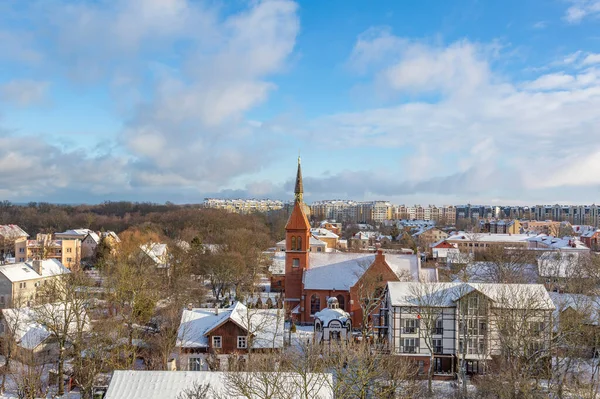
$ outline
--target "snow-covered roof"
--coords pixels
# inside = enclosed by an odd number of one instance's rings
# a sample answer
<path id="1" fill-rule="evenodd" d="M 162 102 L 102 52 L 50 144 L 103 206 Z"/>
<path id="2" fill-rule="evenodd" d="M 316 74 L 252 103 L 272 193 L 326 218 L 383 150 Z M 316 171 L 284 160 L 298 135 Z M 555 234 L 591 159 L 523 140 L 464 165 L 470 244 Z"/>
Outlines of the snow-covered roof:
<path id="1" fill-rule="evenodd" d="M 366 255 L 359 253 L 309 253 L 309 269 L 304 272 L 303 279 L 305 289 L 344 290 L 349 290 L 359 279 L 375 260 L 375 254 Z M 419 280 L 421 270 L 418 257 L 414 255 L 405 255 L 385 254 L 385 261 L 396 274 L 402 277 L 406 277 L 410 276 L 415 282 Z"/>
<path id="2" fill-rule="evenodd" d="M 600 323 L 600 297 L 596 296 L 590 296 L 578 294 L 560 293 L 550 292 L 549 294 L 556 308 L 554 314 L 555 320 L 560 320 L 560 314 L 567 309 L 570 308 L 580 313 L 585 320 L 581 320 L 582 324 L 599 325 Z"/>
<path id="3" fill-rule="evenodd" d="M 66 230 L 65 232 L 55 233 L 56 238 L 72 237 L 76 237 L 80 239 L 82 239 L 89 234 L 93 232 L 92 230 L 88 229 L 80 228 L 82 229 L 74 229 Z"/>
<path id="4" fill-rule="evenodd" d="M 106 232 L 102 232 L 99 234 L 103 237 L 109 237 L 109 236 L 115 240 L 117 242 L 121 242 L 121 241 L 117 234 L 113 231 L 104 231 Z"/>
<path id="5" fill-rule="evenodd" d="M 271 264 L 269 268 L 270 273 L 273 275 L 284 275 L 285 273 L 285 253 L 283 252 L 275 252 Z"/>
<path id="6" fill-rule="evenodd" d="M 481 261 L 468 263 L 464 269 L 458 273 L 455 282 L 488 283 L 493 283 L 498 281 L 499 273 L 498 266 L 504 266 L 493 262 L 488 262 Z M 536 265 L 524 263 L 522 264 L 511 264 L 510 268 L 515 274 L 523 279 L 518 282 L 533 284 L 537 283 L 539 277 Z"/>
<path id="7" fill-rule="evenodd" d="M 7 238 L 11 238 L 29 237 L 29 235 L 22 229 L 17 225 L 13 224 L 10 224 L 6 225 L 0 225 L 0 236 Z"/>
<path id="8" fill-rule="evenodd" d="M 328 307 L 314 314 L 315 320 L 320 320 L 323 326 L 327 327 L 331 321 L 336 320 L 340 322 L 343 327 L 347 321 L 351 320 L 349 314 L 342 309 L 336 308 L 330 308 Z"/>
<path id="9" fill-rule="evenodd" d="M 449 236 L 446 240 L 453 242 L 479 242 L 500 243 L 504 243 L 508 242 L 512 243 L 525 242 L 536 236 L 525 234 L 503 234 L 481 233 L 477 233 L 457 232 L 456 234 Z"/>
<path id="10" fill-rule="evenodd" d="M 317 236 L 317 237 L 330 238 L 339 238 L 339 236 L 331 231 L 324 228 L 312 228 L 310 231 L 311 234 Z"/>
<path id="11" fill-rule="evenodd" d="M 65 306 L 70 306 L 62 303 L 55 303 L 51 304 L 47 304 L 37 307 L 30 307 L 6 309 L 2 309 L 7 328 L 14 329 L 14 337 L 17 344 L 23 348 L 31 350 L 43 343 L 46 339 L 52 335 L 41 322 L 45 314 L 51 314 L 53 322 L 61 323 L 60 320 L 66 314 L 70 314 L 69 307 L 65 310 Z M 88 331 L 91 325 L 83 307 L 81 310 L 85 325 L 83 327 L 84 331 Z M 77 322 L 74 318 L 70 323 L 68 328 L 69 334 L 74 334 L 78 327 Z"/>
<path id="12" fill-rule="evenodd" d="M 88 235 L 97 245 L 100 241 L 100 236 L 95 232 L 92 231 L 88 233 L 88 234 L 84 239 L 84 240 L 87 239 Z"/>
<path id="13" fill-rule="evenodd" d="M 572 237 L 566 237 L 560 238 L 543 234 L 531 237 L 527 240 L 534 245 L 540 247 L 552 249 L 567 250 L 573 251 L 578 250 L 589 251 L 589 248 L 582 243 L 578 238 Z"/>
<path id="14" fill-rule="evenodd" d="M 198 308 L 190 310 L 184 309 L 178 332 L 177 347 L 196 348 L 208 347 L 208 334 L 219 326 L 230 320 L 253 335 L 252 348 L 279 348 L 283 347 L 284 316 L 281 309 L 249 309 L 239 301 L 230 307 L 225 309 L 218 309 L 218 313 L 214 309 Z"/>
<path id="15" fill-rule="evenodd" d="M 583 277 L 581 273 L 585 270 L 580 267 L 581 263 L 587 261 L 589 253 L 553 251 L 549 251 L 540 255 L 537 260 L 538 268 L 538 272 L 541 277 L 557 277 L 562 278 L 578 276 Z"/>
<path id="16" fill-rule="evenodd" d="M 167 244 L 158 243 L 150 242 L 151 243 L 144 244 L 140 246 L 143 252 L 147 254 L 152 260 L 154 262 L 159 266 L 164 266 L 167 261 L 166 257 L 167 253 Z"/>
<path id="17" fill-rule="evenodd" d="M 495 307 L 514 309 L 529 308 L 535 309 L 554 310 L 554 305 L 544 286 L 540 284 L 492 284 L 470 283 L 433 283 L 425 284 L 414 282 L 388 282 L 387 286 L 392 306 L 420 306 L 443 307 L 454 307 L 457 300 L 463 296 L 474 291 L 478 291 L 493 301 Z"/>
<path id="18" fill-rule="evenodd" d="M 41 275 L 36 272 L 33 267 L 33 261 L 12 264 L 2 265 L 0 267 L 0 271 L 6 278 L 12 282 L 24 281 L 61 275 L 70 273 L 70 270 L 64 266 L 61 262 L 55 259 L 49 259 L 45 260 L 42 260 L 42 271 Z"/>
<path id="19" fill-rule="evenodd" d="M 590 238 L 594 236 L 597 232 L 600 232 L 600 229 L 594 229 L 588 230 L 580 235 L 582 236 L 580 237 L 586 238 Z"/>
<path id="20" fill-rule="evenodd" d="M 232 399 L 249 398 L 245 396 L 232 396 L 228 391 L 228 374 L 224 372 L 184 371 L 158 371 L 136 370 L 115 370 L 106 394 L 105 399 L 153 399 L 176 398 L 183 390 L 191 388 L 195 385 L 208 385 L 212 391 L 209 398 L 217 396 Z M 244 377 L 244 381 L 248 383 L 252 390 L 258 392 L 266 388 L 261 381 L 272 381 L 271 389 L 276 388 L 290 395 L 289 399 L 302 399 L 301 388 L 307 384 L 308 388 L 315 399 L 334 399 L 332 388 L 333 383 L 331 374 L 321 374 L 311 373 L 304 375 L 293 373 L 287 373 L 273 374 L 272 378 L 259 377 L 256 373 L 240 372 L 236 375 Z M 251 395 L 249 397 L 258 399 L 263 396 Z"/>

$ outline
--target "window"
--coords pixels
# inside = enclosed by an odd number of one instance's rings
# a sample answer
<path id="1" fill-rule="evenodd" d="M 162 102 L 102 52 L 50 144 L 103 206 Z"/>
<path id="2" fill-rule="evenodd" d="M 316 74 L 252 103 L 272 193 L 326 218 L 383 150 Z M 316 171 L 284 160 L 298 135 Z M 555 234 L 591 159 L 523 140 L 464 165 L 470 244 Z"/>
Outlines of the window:
<path id="1" fill-rule="evenodd" d="M 201 371 L 202 363 L 202 359 L 200 358 L 189 358 L 189 363 L 188 370 L 191 371 Z"/>
<path id="2" fill-rule="evenodd" d="M 297 250 L 302 250 L 302 237 L 298 236 L 297 239 Z"/>
<path id="3" fill-rule="evenodd" d="M 300 265 L 300 259 L 298 258 L 293 258 L 293 261 L 292 266 L 295 267 L 299 267 Z"/>
<path id="4" fill-rule="evenodd" d="M 26 282 L 21 282 L 20 284 L 19 282 L 19 287 L 22 288 L 26 288 Z"/>
<path id="5" fill-rule="evenodd" d="M 339 307 L 340 309 L 345 310 L 345 300 L 344 296 L 340 294 L 341 295 L 337 295 L 337 297 L 336 297 L 338 301 Z"/>
<path id="6" fill-rule="evenodd" d="M 418 362 L 418 374 L 420 375 L 424 374 L 424 362 L 425 361 L 421 360 L 419 361 Z"/>
<path id="7" fill-rule="evenodd" d="M 5 296 L 3 295 L 1 296 L 0 297 L 0 304 L 3 304 L 1 305 L 5 304 Z"/>
<path id="8" fill-rule="evenodd" d="M 237 348 L 242 349 L 246 349 L 247 347 L 247 337 L 245 336 L 238 336 L 237 341 Z"/>
<path id="9" fill-rule="evenodd" d="M 320 305 L 320 298 L 315 294 L 314 293 L 311 297 L 311 310 L 310 314 L 313 315 L 321 310 Z"/>
<path id="10" fill-rule="evenodd" d="M 404 323 L 403 333 L 408 334 L 412 334 L 416 333 L 416 329 L 418 328 L 418 320 L 416 319 L 406 319 L 405 318 Z"/>
<path id="11" fill-rule="evenodd" d="M 293 236 L 291 238 L 291 250 L 296 250 L 296 238 L 297 237 Z"/>
<path id="12" fill-rule="evenodd" d="M 321 247 L 317 247 L 317 252 L 322 252 L 322 248 Z"/>
<path id="13" fill-rule="evenodd" d="M 443 346 L 442 339 L 433 339 L 432 341 L 433 345 L 433 349 L 434 353 L 439 354 L 441 354 L 443 351 Z"/>
<path id="14" fill-rule="evenodd" d="M 72 258 L 70 257 L 69 256 L 66 260 L 68 261 L 66 262 L 72 262 Z"/>
<path id="15" fill-rule="evenodd" d="M 213 336 L 212 338 L 213 348 L 222 348 L 222 337 L 220 336 Z"/>
<path id="16" fill-rule="evenodd" d="M 72 252 L 72 248 L 67 248 L 66 251 L 67 253 L 71 253 Z"/>
<path id="17" fill-rule="evenodd" d="M 24 253 L 24 248 L 19 248 L 19 253 Z"/>
<path id="18" fill-rule="evenodd" d="M 403 344 L 403 353 L 416 353 L 416 344 L 418 343 L 418 339 L 412 338 L 405 338 Z"/>
<path id="19" fill-rule="evenodd" d="M 442 335 L 443 333 L 443 320 L 440 318 L 436 320 L 434 329 L 433 334 L 438 335 Z"/>

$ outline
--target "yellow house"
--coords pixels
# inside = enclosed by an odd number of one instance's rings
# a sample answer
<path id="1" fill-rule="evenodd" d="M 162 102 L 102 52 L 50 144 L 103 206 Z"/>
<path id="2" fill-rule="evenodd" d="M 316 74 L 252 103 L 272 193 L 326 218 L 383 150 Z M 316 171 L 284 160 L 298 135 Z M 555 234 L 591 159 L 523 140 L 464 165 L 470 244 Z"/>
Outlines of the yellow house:
<path id="1" fill-rule="evenodd" d="M 35 260 L 55 259 L 59 261 L 65 266 L 70 269 L 74 269 L 79 267 L 81 259 L 81 240 L 72 239 L 54 240 L 50 234 L 38 234 L 35 240 L 29 240 L 25 238 L 21 238 L 15 241 L 15 260 L 18 262 L 25 262 Z"/>
<path id="2" fill-rule="evenodd" d="M 37 289 L 48 280 L 61 277 L 71 272 L 56 259 L 48 259 L 46 260 L 35 260 L 28 262 L 18 263 L 0 266 L 0 308 L 5 308 L 26 306 L 30 306 L 35 302 Z"/>

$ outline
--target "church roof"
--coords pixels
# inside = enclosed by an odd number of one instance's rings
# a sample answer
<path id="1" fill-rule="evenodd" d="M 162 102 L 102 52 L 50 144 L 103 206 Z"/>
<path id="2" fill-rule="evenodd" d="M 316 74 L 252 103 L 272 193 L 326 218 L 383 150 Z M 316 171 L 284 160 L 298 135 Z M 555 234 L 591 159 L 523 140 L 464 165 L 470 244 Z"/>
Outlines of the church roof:
<path id="1" fill-rule="evenodd" d="M 296 201 L 294 204 L 294 207 L 286 225 L 286 230 L 303 230 L 310 231 L 310 224 L 306 215 L 303 209 L 301 202 Z"/>

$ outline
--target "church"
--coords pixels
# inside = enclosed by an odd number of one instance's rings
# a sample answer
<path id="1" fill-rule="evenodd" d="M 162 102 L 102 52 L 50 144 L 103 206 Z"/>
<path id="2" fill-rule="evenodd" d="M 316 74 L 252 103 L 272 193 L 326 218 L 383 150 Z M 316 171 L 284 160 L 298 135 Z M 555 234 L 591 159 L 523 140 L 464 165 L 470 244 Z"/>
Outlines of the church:
<path id="1" fill-rule="evenodd" d="M 306 206 L 303 201 L 304 191 L 300 159 L 298 158 L 294 205 L 286 226 L 285 251 L 285 275 L 283 283 L 286 307 L 295 321 L 303 324 L 313 323 L 315 314 L 326 308 L 330 298 L 336 298 L 339 309 L 349 312 L 353 327 L 360 327 L 363 323 L 363 314 L 360 301 L 367 297 L 374 297 L 390 281 L 423 281 L 438 282 L 437 269 L 422 269 L 418 255 L 384 254 L 381 249 L 374 254 L 339 252 L 314 252 L 310 250 L 311 227 L 305 211 Z"/>

